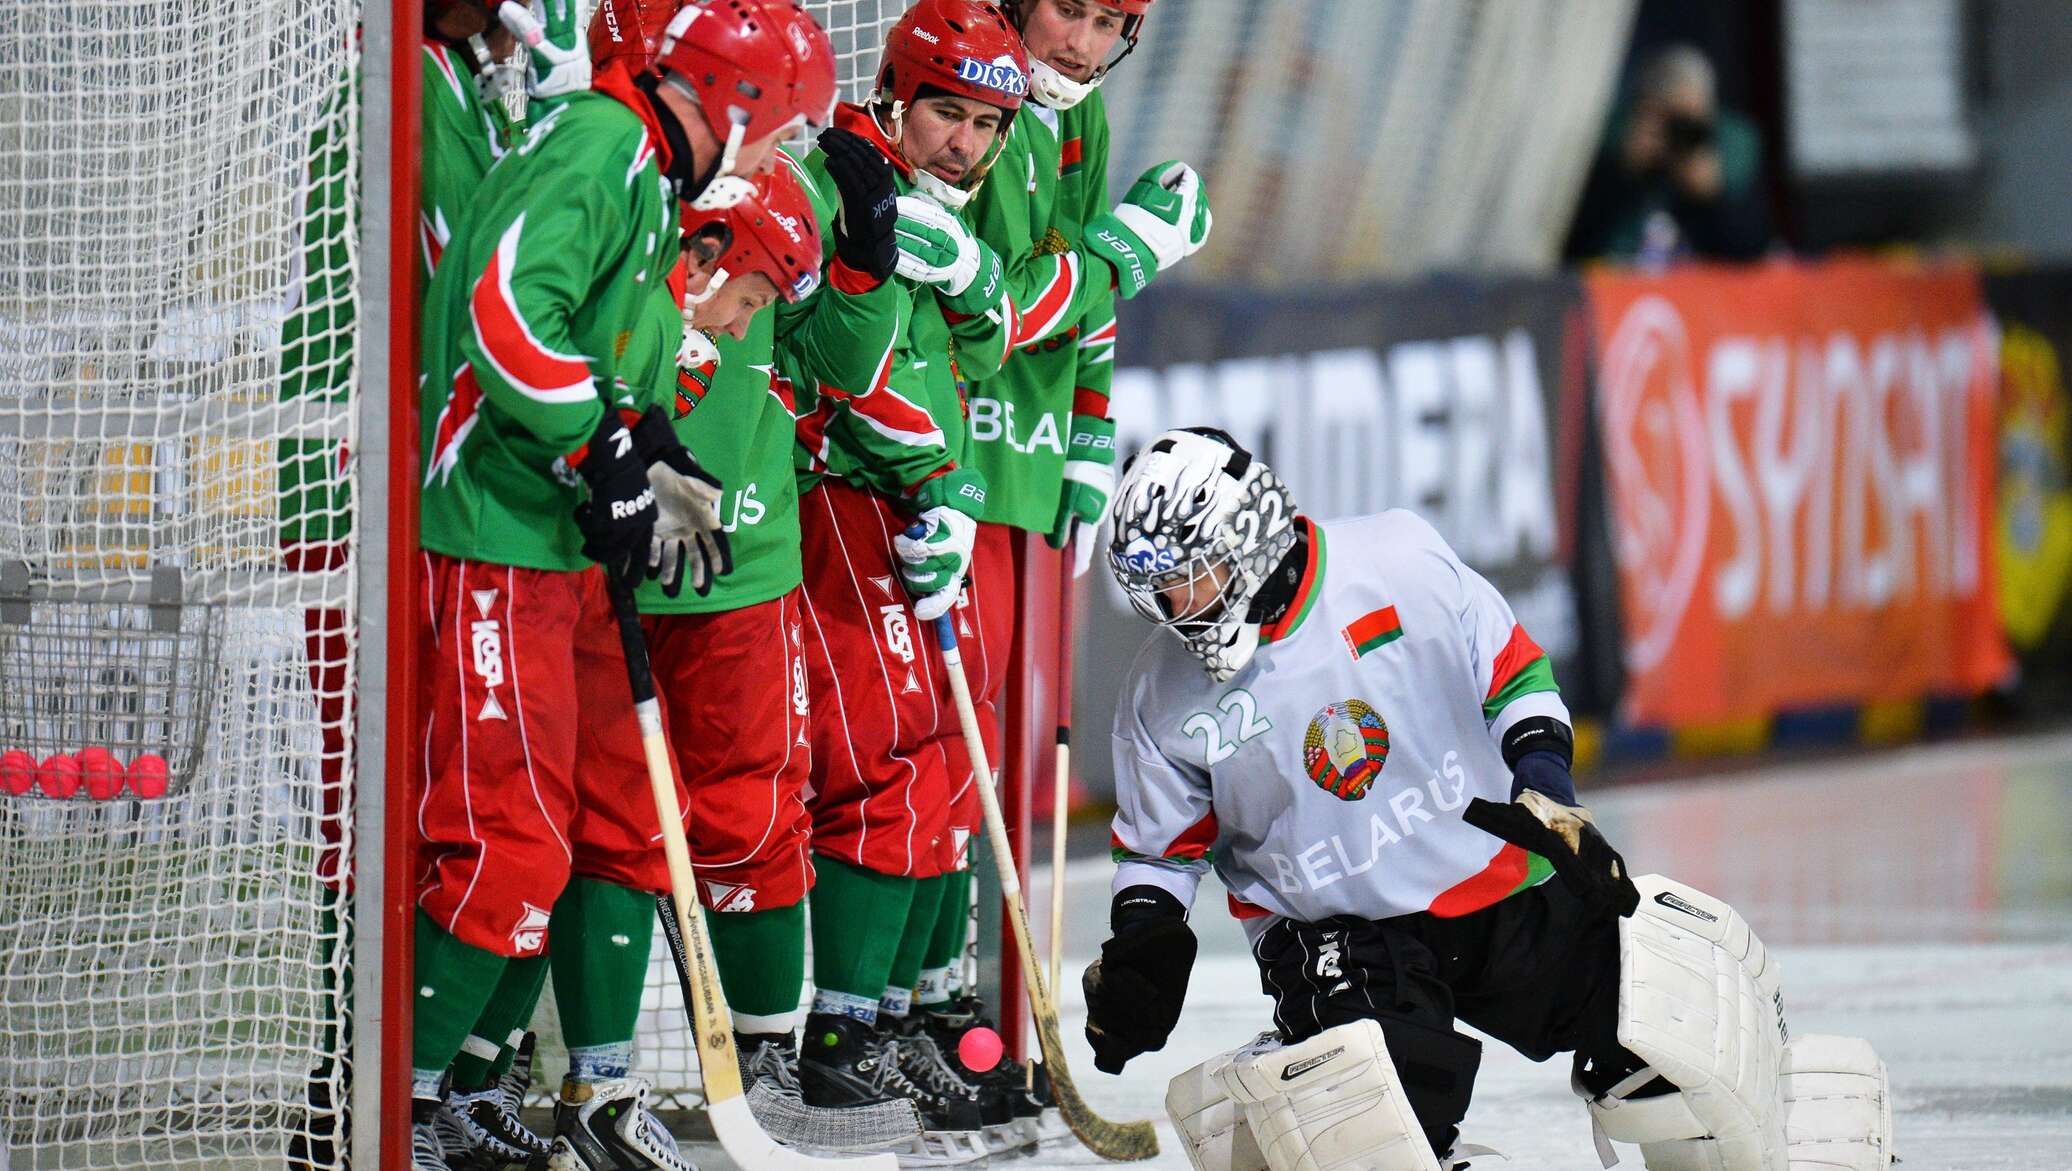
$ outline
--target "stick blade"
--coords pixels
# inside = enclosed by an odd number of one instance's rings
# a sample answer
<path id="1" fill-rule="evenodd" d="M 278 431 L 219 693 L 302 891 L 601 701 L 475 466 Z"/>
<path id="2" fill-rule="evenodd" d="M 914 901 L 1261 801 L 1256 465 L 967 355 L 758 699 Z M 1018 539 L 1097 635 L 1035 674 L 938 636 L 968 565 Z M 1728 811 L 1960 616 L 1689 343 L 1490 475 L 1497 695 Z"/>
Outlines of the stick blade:
<path id="1" fill-rule="evenodd" d="M 755 1119 L 745 1097 L 738 1096 L 708 1106 L 707 1113 L 721 1146 L 736 1166 L 748 1171 L 898 1171 L 897 1157 L 890 1153 L 841 1158 L 815 1156 L 786 1147 L 774 1140 Z"/>
<path id="2" fill-rule="evenodd" d="M 1062 1116 L 1073 1133 L 1089 1150 L 1106 1159 L 1127 1162 L 1151 1159 L 1160 1152 L 1154 1126 L 1148 1121 L 1117 1123 L 1095 1114 L 1078 1092 L 1063 1058 L 1063 1046 L 1054 1013 L 1038 1012 L 1036 1020 L 1040 1044 L 1045 1056 L 1045 1069 Z"/>

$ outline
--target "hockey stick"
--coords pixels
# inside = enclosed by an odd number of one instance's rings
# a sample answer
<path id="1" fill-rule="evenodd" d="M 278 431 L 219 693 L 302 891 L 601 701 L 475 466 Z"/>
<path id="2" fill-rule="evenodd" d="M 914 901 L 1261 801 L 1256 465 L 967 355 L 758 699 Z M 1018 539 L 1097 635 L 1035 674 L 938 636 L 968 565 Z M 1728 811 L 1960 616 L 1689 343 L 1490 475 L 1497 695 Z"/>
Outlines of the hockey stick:
<path id="1" fill-rule="evenodd" d="M 730 1016 L 695 887 L 672 769 L 636 602 L 628 584 L 607 573 L 608 590 L 621 641 L 670 880 L 670 895 L 657 901 L 668 910 L 662 921 L 677 967 L 695 1038 L 708 1118 L 728 1158 L 745 1171 L 897 1171 L 897 1159 L 891 1153 L 835 1160 L 805 1154 L 775 1142 L 753 1116 L 744 1094 Z"/>
<path id="2" fill-rule="evenodd" d="M 1095 1115 L 1076 1090 L 1066 1063 L 1055 1005 L 1033 942 L 1014 860 L 990 771 L 952 620 L 946 613 L 935 621 L 936 634 L 970 758 L 1009 921 L 1013 927 L 1044 1062 L 1060 1111 L 1074 1134 L 1095 1154 L 1117 1161 L 1145 1160 L 1158 1154 L 1158 1143 L 1151 1122 L 1115 1123 Z"/>
<path id="3" fill-rule="evenodd" d="M 1071 656 L 1074 585 L 1072 548 L 1069 542 L 1060 560 L 1060 614 L 1054 702 L 1056 713 L 1056 758 L 1053 800 L 1052 843 L 1052 867 L 1050 885 L 1050 976 L 1052 989 L 1061 988 L 1067 823 L 1069 811 L 1071 713 L 1073 680 Z"/>

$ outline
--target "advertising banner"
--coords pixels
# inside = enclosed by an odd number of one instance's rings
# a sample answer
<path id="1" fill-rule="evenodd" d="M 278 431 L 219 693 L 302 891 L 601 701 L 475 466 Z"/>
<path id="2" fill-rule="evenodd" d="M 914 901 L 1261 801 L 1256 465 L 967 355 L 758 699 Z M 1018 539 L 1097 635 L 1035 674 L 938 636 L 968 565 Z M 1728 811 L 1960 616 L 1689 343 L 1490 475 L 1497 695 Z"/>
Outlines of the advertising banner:
<path id="1" fill-rule="evenodd" d="M 1985 280 L 1985 294 L 1999 325 L 2000 387 L 1997 415 L 1997 536 L 2000 608 L 2007 635 L 2023 661 L 2025 682 L 2035 685 L 2050 675 L 2059 686 L 2072 676 L 2072 399 L 2064 379 L 2072 363 L 2072 270 L 2057 269 L 1990 275 Z"/>
<path id="2" fill-rule="evenodd" d="M 1596 329 L 1599 423 L 1620 592 L 1626 690 L 1621 714 L 1633 724 L 1674 726 L 1771 714 L 1784 709 L 1977 691 L 2001 679 L 2011 663 L 1995 608 L 1993 548 L 1996 346 L 1976 272 L 1847 261 L 1813 266 L 1778 264 L 1755 269 L 1691 268 L 1655 275 L 1605 271 L 1585 278 Z"/>
<path id="3" fill-rule="evenodd" d="M 1587 336 L 1579 288 L 1571 278 L 1549 278 L 1368 286 L 1327 297 L 1160 288 L 1130 303 L 1122 320 L 1113 398 L 1118 447 L 1125 458 L 1167 427 L 1204 425 L 1225 428 L 1284 476 L 1300 511 L 1320 519 L 1363 515 L 1394 507 L 1411 507 L 1432 522 L 1462 557 L 1504 592 L 1528 632 L 1552 657 L 1565 693 L 1580 704 L 1586 690 L 1578 657 L 1583 647 L 1572 568 L 1578 556 L 1579 482 L 1595 461 L 1585 445 Z M 1152 628 L 1132 614 L 1099 561 L 1082 585 L 1078 710 L 1084 732 L 1107 727 L 1122 674 Z M 1107 761 L 1074 757 L 1085 779 L 1098 791 L 1107 779 Z"/>

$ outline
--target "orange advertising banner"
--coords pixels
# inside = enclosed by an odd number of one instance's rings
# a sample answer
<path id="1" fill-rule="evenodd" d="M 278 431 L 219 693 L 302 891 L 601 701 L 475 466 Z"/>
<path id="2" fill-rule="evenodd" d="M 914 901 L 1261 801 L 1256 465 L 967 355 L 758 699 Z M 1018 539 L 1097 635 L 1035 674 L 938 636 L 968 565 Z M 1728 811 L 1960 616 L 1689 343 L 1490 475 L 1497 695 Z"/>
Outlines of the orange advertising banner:
<path id="1" fill-rule="evenodd" d="M 1972 269 L 1845 262 L 1732 269 L 1699 266 L 1655 275 L 1605 271 L 1586 278 L 1598 354 L 1598 399 L 1627 676 L 1622 715 L 1633 724 L 1671 727 L 1776 713 L 1785 709 L 1975 691 L 2001 678 L 2011 663 L 1994 607 L 1992 532 L 1995 348 L 1978 276 Z"/>

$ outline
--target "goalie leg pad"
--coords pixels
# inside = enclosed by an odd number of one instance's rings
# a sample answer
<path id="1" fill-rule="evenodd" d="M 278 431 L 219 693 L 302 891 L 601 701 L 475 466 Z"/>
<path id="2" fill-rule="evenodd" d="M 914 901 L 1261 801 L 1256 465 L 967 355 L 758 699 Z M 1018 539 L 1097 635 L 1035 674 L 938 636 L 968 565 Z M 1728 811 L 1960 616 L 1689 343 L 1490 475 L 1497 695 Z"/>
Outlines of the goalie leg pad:
<path id="1" fill-rule="evenodd" d="M 1173 1078 L 1164 1099 L 1167 1112 L 1185 1146 L 1186 1154 L 1195 1171 L 1270 1171 L 1238 1102 L 1233 1101 L 1219 1077 L 1235 1060 L 1247 1060 L 1280 1047 L 1278 1036 L 1270 1031 L 1240 1049 L 1217 1055 Z"/>
<path id="2" fill-rule="evenodd" d="M 1233 1101 L 1239 1104 L 1267 1167 L 1274 1171 L 1439 1171 L 1439 1166 L 1390 1056 L 1380 1025 L 1371 1019 L 1331 1028 L 1303 1041 L 1232 1062 L 1218 1070 L 1217 1077 Z"/>
<path id="3" fill-rule="evenodd" d="M 1891 1106 L 1886 1068 L 1866 1039 L 1811 1034 L 1793 1038 L 1784 1050 L 1781 1074 L 1785 1135 L 1791 1171 L 1887 1171 L 1893 1162 Z"/>
<path id="4" fill-rule="evenodd" d="M 1637 914 L 1620 921 L 1621 976 L 1617 1041 L 1649 1066 L 1589 1103 L 1600 1136 L 1641 1144 L 1650 1171 L 1787 1171 L 1779 1079 L 1784 1040 L 1779 965 L 1730 905 L 1656 874 L 1635 879 L 1642 897 Z M 1671 1083 L 1680 1093 L 1634 1097 L 1657 1077 Z"/>

